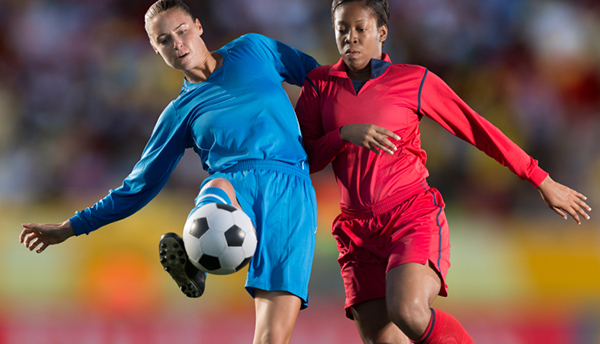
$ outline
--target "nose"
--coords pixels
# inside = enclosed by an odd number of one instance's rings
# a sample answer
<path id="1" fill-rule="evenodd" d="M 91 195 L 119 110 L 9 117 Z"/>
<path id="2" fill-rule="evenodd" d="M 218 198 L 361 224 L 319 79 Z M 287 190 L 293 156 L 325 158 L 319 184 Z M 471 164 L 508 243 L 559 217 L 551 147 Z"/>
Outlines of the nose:
<path id="1" fill-rule="evenodd" d="M 348 34 L 346 36 L 346 42 L 349 43 L 357 43 L 358 41 L 358 35 L 356 31 L 357 30 L 349 30 Z"/>
<path id="2" fill-rule="evenodd" d="M 182 47 L 183 44 L 181 39 L 175 38 L 173 40 L 174 45 L 173 47 L 174 49 L 178 49 L 178 48 Z"/>

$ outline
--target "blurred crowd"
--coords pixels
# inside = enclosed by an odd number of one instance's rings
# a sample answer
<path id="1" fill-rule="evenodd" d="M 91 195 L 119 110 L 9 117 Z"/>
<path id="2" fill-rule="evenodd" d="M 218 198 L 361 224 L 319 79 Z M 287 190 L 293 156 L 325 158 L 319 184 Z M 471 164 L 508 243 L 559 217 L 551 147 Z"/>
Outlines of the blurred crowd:
<path id="1" fill-rule="evenodd" d="M 158 117 L 169 101 L 177 97 L 182 83 L 182 75 L 166 66 L 150 47 L 143 25 L 143 14 L 154 1 L 98 0 L 0 0 L 0 202 L 26 203 L 93 194 L 98 199 L 109 189 L 118 187 L 138 159 Z M 538 160 L 554 179 L 590 195 L 598 192 L 600 176 L 600 57 L 600 4 L 597 0 L 557 1 L 527 0 L 391 0 L 390 34 L 384 48 L 394 63 L 422 64 L 444 79 L 464 100 Z M 212 51 L 245 32 L 258 32 L 282 41 L 312 55 L 322 64 L 336 63 L 339 57 L 333 37 L 329 0 L 187 0 L 188 4 L 204 26 L 204 40 Z M 431 120 L 424 118 L 421 127 L 423 145 L 429 156 L 430 183 L 442 190 L 448 203 L 500 214 L 532 214 L 544 206 L 529 184 L 520 180 L 487 156 L 447 133 Z M 203 176 L 199 165 L 186 162 L 173 176 L 166 188 L 197 190 Z M 290 88 L 290 98 L 295 102 L 299 90 Z"/>

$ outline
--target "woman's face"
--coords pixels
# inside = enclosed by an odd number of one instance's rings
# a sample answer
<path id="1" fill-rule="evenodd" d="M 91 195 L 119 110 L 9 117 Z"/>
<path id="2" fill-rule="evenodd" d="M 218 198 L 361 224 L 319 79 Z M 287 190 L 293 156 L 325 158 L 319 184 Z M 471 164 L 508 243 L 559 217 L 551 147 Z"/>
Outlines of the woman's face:
<path id="1" fill-rule="evenodd" d="M 334 24 L 335 36 L 338 50 L 346 65 L 350 69 L 355 72 L 362 70 L 368 66 L 371 58 L 381 59 L 383 42 L 387 36 L 387 28 L 385 25 L 379 28 L 377 26 L 377 20 L 372 9 L 359 2 L 350 2 L 341 5 L 334 11 Z"/>
<path id="2" fill-rule="evenodd" d="M 198 19 L 193 20 L 191 16 L 183 11 L 178 9 L 171 9 L 157 15 L 148 21 L 147 26 L 147 31 L 152 45 L 157 54 L 161 55 L 166 63 L 170 66 L 174 68 L 185 72 L 202 64 L 206 59 L 208 52 L 204 43 L 200 36 L 204 32 Z"/>

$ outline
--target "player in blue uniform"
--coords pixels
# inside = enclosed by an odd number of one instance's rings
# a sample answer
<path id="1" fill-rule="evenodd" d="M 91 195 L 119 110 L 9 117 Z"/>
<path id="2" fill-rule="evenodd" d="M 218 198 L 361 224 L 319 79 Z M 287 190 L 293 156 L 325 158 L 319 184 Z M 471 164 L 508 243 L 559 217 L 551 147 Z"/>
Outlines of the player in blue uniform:
<path id="1" fill-rule="evenodd" d="M 214 52 L 209 51 L 201 37 L 203 29 L 199 21 L 192 16 L 188 7 L 180 0 L 160 0 L 150 7 L 146 15 L 146 29 L 152 46 L 168 65 L 184 72 L 184 84 L 178 98 L 169 104 L 160 117 L 140 160 L 120 187 L 110 191 L 106 197 L 61 224 L 24 224 L 20 239 L 30 250 L 43 251 L 50 245 L 59 243 L 74 235 L 87 234 L 103 226 L 131 215 L 143 207 L 159 193 L 187 148 L 192 148 L 200 156 L 203 167 L 211 175 L 203 182 L 195 207 L 211 202 L 229 203 L 240 208 L 253 220 L 257 231 L 258 246 L 249 268 L 246 288 L 255 299 L 256 311 L 256 328 L 254 342 L 284 343 L 289 342 L 298 312 L 308 301 L 308 283 L 315 243 L 316 221 L 316 205 L 315 194 L 308 175 L 307 158 L 293 107 L 281 85 L 282 81 L 301 86 L 307 73 L 318 65 L 313 58 L 284 44 L 257 34 L 246 34 Z M 177 234 L 167 233 L 160 240 L 161 262 L 187 296 L 199 297 L 204 289 L 205 274 L 195 268 L 187 261 L 164 259 L 183 242 Z"/>

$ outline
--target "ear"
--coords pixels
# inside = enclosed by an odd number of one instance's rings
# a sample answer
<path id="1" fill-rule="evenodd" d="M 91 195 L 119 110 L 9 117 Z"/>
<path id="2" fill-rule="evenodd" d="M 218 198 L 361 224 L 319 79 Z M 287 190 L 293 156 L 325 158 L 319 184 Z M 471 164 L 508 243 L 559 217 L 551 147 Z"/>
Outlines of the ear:
<path id="1" fill-rule="evenodd" d="M 388 33 L 388 29 L 387 25 L 382 25 L 379 29 L 379 42 L 381 42 L 383 44 L 387 38 Z"/>
<path id="2" fill-rule="evenodd" d="M 195 20 L 195 24 L 199 32 L 200 37 L 203 33 L 203 28 L 199 20 L 199 19 L 196 18 Z"/>

